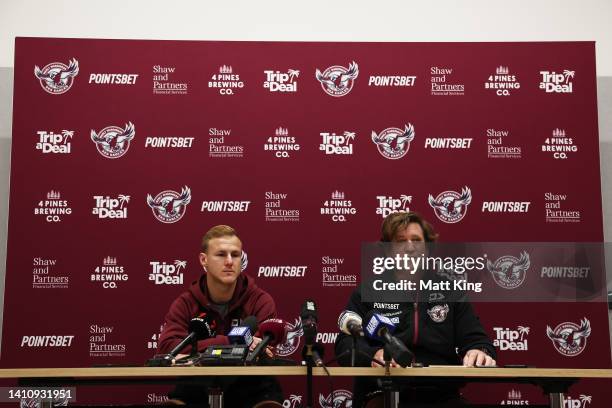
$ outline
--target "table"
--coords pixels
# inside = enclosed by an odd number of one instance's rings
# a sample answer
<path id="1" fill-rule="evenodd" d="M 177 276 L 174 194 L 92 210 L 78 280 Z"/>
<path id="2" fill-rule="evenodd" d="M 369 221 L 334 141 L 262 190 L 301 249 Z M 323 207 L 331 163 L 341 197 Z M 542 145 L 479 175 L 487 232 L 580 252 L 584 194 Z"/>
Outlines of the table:
<path id="1" fill-rule="evenodd" d="M 20 386 L 61 385 L 86 385 L 150 383 L 175 383 L 185 379 L 192 379 L 201 376 L 271 375 L 276 376 L 306 376 L 306 366 L 233 366 L 231 367 L 106 367 L 84 368 L 28 368 L 0 369 L 0 378 L 17 378 Z M 583 378 L 612 378 L 612 369 L 541 368 L 484 368 L 453 366 L 432 366 L 428 367 L 389 368 L 388 373 L 385 368 L 357 367 L 327 367 L 331 376 L 373 376 L 384 377 L 445 378 L 462 379 L 466 381 L 526 383 L 540 386 L 549 397 L 550 408 L 563 408 L 563 395 L 572 384 Z M 327 376 L 323 369 L 314 367 L 313 376 Z"/>

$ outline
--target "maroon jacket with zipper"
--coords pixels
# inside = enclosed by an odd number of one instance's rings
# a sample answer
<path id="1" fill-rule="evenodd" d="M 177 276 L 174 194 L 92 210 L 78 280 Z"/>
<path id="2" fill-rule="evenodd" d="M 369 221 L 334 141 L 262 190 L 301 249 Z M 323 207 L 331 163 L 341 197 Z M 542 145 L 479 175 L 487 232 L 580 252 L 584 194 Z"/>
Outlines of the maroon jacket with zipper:
<path id="1" fill-rule="evenodd" d="M 238 277 L 234 293 L 228 304 L 227 314 L 223 320 L 216 310 L 210 307 L 211 301 L 207 292 L 206 281 L 205 272 L 199 279 L 191 284 L 188 290 L 180 295 L 172 304 L 166 316 L 158 347 L 158 353 L 168 353 L 188 335 L 188 327 L 190 320 L 202 312 L 207 312 L 209 322 L 215 321 L 217 335 L 215 337 L 198 341 L 198 351 L 202 352 L 207 346 L 229 344 L 227 334 L 231 328 L 232 321 L 241 320 L 249 316 L 255 316 L 259 324 L 264 320 L 276 317 L 276 308 L 273 298 L 266 292 L 258 287 L 250 276 L 242 274 Z M 191 350 L 191 346 L 186 346 L 180 353 L 188 354 Z"/>

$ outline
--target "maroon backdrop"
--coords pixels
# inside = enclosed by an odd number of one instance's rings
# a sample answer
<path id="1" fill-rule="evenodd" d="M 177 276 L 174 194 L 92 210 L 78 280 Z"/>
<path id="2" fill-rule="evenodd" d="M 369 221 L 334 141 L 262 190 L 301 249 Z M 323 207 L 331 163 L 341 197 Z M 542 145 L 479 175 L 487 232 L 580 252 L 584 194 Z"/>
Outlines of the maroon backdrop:
<path id="1" fill-rule="evenodd" d="M 238 230 L 249 258 L 246 272 L 275 297 L 280 316 L 294 324 L 304 298 L 316 300 L 321 311 L 320 338 L 331 357 L 337 319 L 358 279 L 360 243 L 378 240 L 381 217 L 390 211 L 414 209 L 433 222 L 443 241 L 603 241 L 599 164 L 594 43 L 337 43 L 144 41 L 22 38 L 16 39 L 13 138 L 5 304 L 1 362 L 3 367 L 73 367 L 112 363 L 142 363 L 153 354 L 163 318 L 171 302 L 202 272 L 197 259 L 200 236 L 214 224 L 230 224 Z M 475 304 L 481 320 L 494 340 L 519 336 L 514 352 L 506 342 L 499 352 L 500 363 L 527 363 L 542 367 L 610 367 L 607 307 L 602 303 Z M 545 331 L 565 322 L 579 324 L 586 317 L 593 329 L 580 355 L 568 357 L 557 351 Z M 480 387 L 471 384 L 465 394 L 479 400 L 498 403 L 542 402 L 542 395 L 535 387 L 510 385 Z M 449 224 L 438 219 L 427 199 L 448 190 L 460 193 L 467 187 L 472 198 L 461 220 Z M 585 381 L 572 388 L 568 401 L 603 406 L 605 382 Z M 113 396 L 116 400 L 161 401 L 160 387 L 137 387 Z M 287 406 L 296 406 L 305 389 L 300 381 L 286 381 Z M 523 202 L 522 211 L 488 211 L 487 202 Z M 329 398 L 330 390 L 326 381 L 317 380 L 315 400 Z M 299 359 L 300 337 L 285 349 L 288 357 Z M 182 194 L 191 200 L 186 205 L 158 207 Z M 297 271 L 296 276 L 274 276 L 275 266 Z M 350 381 L 335 378 L 333 388 L 351 390 Z M 95 400 L 97 391 L 84 388 L 78 396 Z M 407 130 L 408 143 L 397 142 L 398 133 Z M 381 144 L 390 135 L 387 157 Z"/>

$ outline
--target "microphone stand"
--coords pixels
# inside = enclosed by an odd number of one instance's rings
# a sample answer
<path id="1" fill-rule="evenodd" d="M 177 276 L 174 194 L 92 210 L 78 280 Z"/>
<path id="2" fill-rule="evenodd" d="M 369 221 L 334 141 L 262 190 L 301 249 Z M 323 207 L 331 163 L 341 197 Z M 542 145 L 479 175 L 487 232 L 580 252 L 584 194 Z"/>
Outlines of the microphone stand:
<path id="1" fill-rule="evenodd" d="M 313 372 L 312 370 L 315 364 L 313 356 L 313 344 L 305 344 L 303 350 L 303 354 L 306 364 L 307 371 L 306 380 L 306 408 L 312 408 L 313 390 Z"/>
<path id="2" fill-rule="evenodd" d="M 385 366 L 385 377 L 379 380 L 383 391 L 384 399 L 384 408 L 397 408 L 399 403 L 398 392 L 394 390 L 393 383 L 390 374 L 390 366 L 392 358 L 390 348 L 385 344 L 383 356 L 385 361 L 384 368 Z"/>
<path id="3" fill-rule="evenodd" d="M 352 336 L 353 348 L 352 346 L 351 353 L 351 367 L 355 367 L 356 359 L 356 353 L 358 345 L 357 342 L 357 336 Z"/>

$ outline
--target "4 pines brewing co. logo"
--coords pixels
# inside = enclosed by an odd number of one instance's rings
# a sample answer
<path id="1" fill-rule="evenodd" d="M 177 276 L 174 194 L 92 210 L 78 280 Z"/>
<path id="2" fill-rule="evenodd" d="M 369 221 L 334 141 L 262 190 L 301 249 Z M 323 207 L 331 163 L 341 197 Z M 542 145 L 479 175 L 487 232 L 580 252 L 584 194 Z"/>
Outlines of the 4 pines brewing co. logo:
<path id="1" fill-rule="evenodd" d="M 34 69 L 34 75 L 39 79 L 41 87 L 47 92 L 51 94 L 62 94 L 68 91 L 73 86 L 74 79 L 79 72 L 79 65 L 77 60 L 73 58 L 69 61 L 69 65 L 66 65 L 60 62 L 53 62 L 48 64 L 41 69 L 36 65 Z"/>

